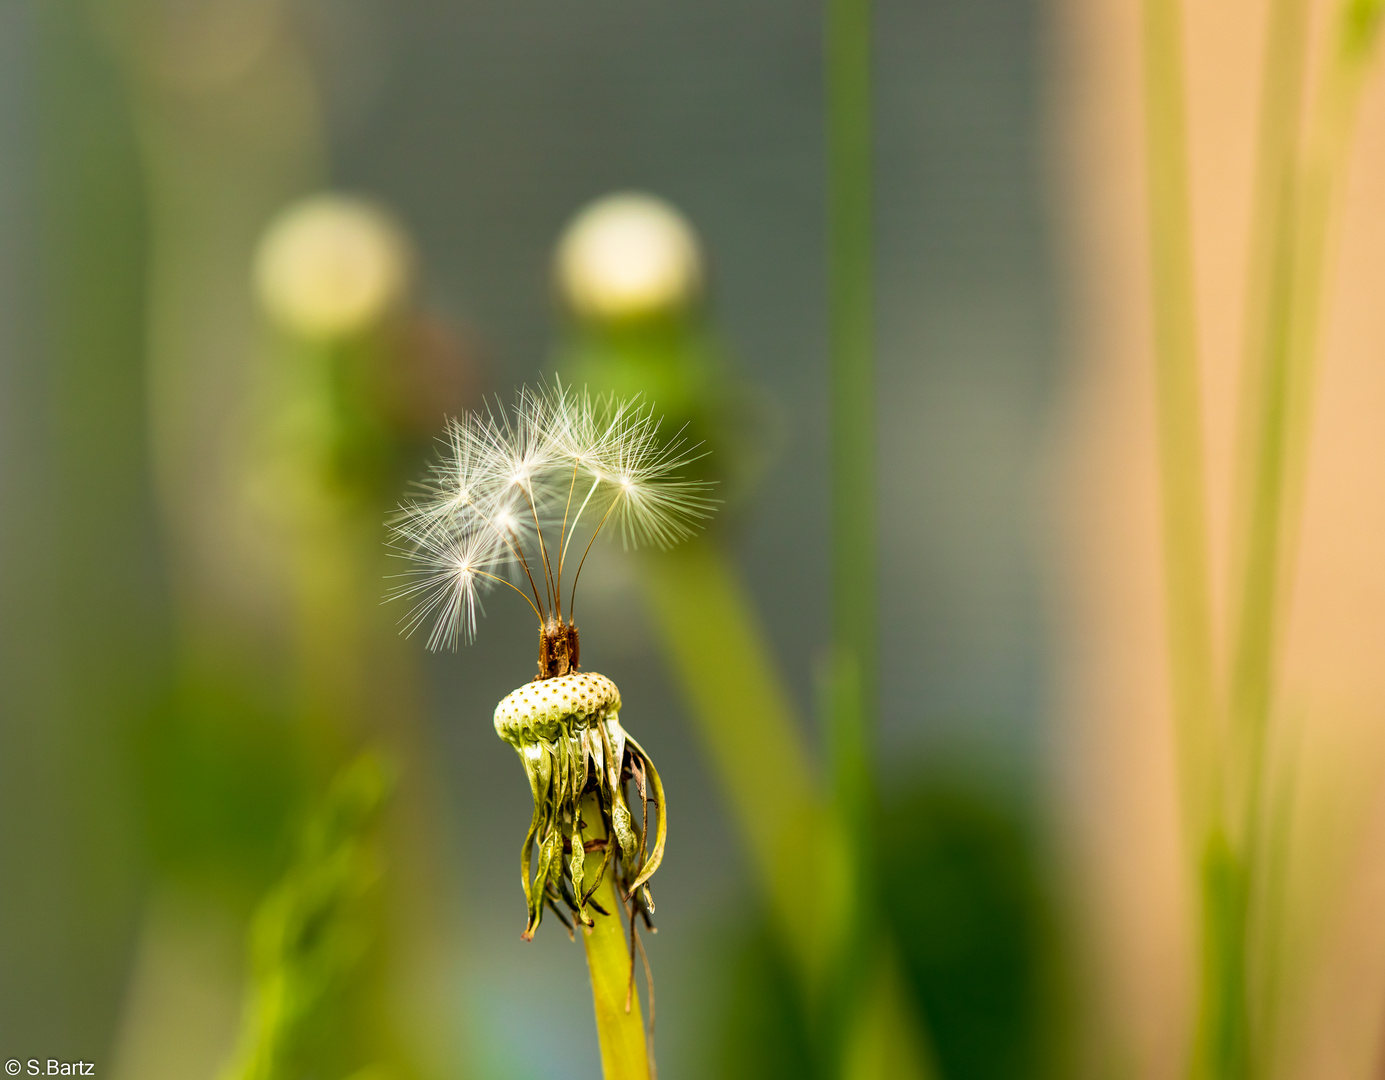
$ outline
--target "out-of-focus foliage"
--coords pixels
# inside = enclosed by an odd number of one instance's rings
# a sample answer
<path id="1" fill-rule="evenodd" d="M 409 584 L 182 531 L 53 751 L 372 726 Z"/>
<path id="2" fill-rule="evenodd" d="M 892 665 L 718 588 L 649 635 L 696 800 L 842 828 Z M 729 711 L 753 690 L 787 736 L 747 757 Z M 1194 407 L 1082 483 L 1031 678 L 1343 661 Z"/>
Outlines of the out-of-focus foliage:
<path id="1" fill-rule="evenodd" d="M 729 1080 L 799 1080 L 817 1076 L 811 1034 L 797 973 L 786 957 L 778 936 L 761 919 L 753 918 L 727 935 L 733 950 L 721 960 L 725 968 L 719 972 L 721 992 L 707 1019 L 714 1029 L 702 1064 L 705 1074 Z"/>
<path id="2" fill-rule="evenodd" d="M 127 975 L 128 944 L 138 913 L 142 855 L 132 778 L 128 774 L 130 725 L 154 702 L 167 658 L 167 623 L 147 470 L 143 372 L 148 234 L 136 139 L 117 76 L 80 2 L 56 0 L 52 3 L 6 5 L 0 16 L 0 144 L 0 264 L 0 696 L 0 1042 L 61 1048 L 64 1055 L 94 1059 L 110 1044 Z"/>
<path id="3" fill-rule="evenodd" d="M 1365 58 L 1373 47 L 1377 38 L 1382 17 L 1385 13 L 1385 5 L 1379 0 L 1351 0 L 1343 6 L 1342 19 L 1342 46 L 1348 58 L 1353 60 Z"/>
<path id="4" fill-rule="evenodd" d="M 908 980 L 926 1015 L 940 1074 L 950 1080 L 1024 1080 L 1054 1075 L 1062 1029 L 1062 984 L 1055 919 L 1044 884 L 1036 838 L 1017 807 L 1001 799 L 987 785 L 968 782 L 964 775 L 940 775 L 916 779 L 886 805 L 881 832 L 880 871 L 884 902 Z"/>
<path id="5" fill-rule="evenodd" d="M 988 784 L 941 772 L 915 774 L 881 810 L 878 882 L 885 899 L 886 920 L 876 931 L 895 940 L 910 994 L 924 1017 L 938 1074 L 947 1080 L 1035 1080 L 1063 1075 L 1065 977 L 1055 915 L 1047 890 L 1036 838 L 1017 807 Z M 726 959 L 726 994 L 716 1011 L 717 1033 L 708 1073 L 727 1078 L 796 1078 L 823 1075 L 810 1014 L 776 937 L 760 922 L 741 927 L 738 948 Z"/>
<path id="6" fill-rule="evenodd" d="M 374 1025 L 370 1000 L 361 1001 L 362 984 L 356 977 L 376 946 L 378 887 L 382 867 L 374 830 L 390 784 L 387 766 L 369 752 L 355 759 L 336 777 L 324 799 L 302 829 L 288 871 L 257 907 L 251 926 L 251 983 L 236 1062 L 223 1073 L 223 1080 L 301 1080 L 348 1075 L 371 1045 L 368 1032 Z"/>
<path id="7" fill-rule="evenodd" d="M 285 839 L 284 828 L 305 786 L 306 762 L 300 734 L 274 706 L 254 696 L 254 687 L 243 681 L 190 676 L 136 727 L 141 796 L 149 848 L 157 867 L 183 881 L 223 889 L 242 900 L 268 883 Z"/>

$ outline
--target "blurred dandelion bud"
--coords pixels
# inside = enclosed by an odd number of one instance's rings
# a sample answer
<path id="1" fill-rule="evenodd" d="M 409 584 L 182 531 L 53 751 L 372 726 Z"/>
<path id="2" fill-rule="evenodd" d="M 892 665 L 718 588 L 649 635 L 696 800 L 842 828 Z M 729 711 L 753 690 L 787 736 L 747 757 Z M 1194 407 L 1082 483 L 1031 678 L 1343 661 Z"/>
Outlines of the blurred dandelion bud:
<path id="1" fill-rule="evenodd" d="M 259 299 L 274 322 L 292 335 L 312 342 L 352 337 L 375 326 L 402 302 L 410 283 L 412 255 L 407 237 L 385 210 L 362 198 L 323 192 L 290 205 L 271 222 L 260 241 L 254 264 L 254 281 Z"/>
<path id="2" fill-rule="evenodd" d="M 685 312 L 698 302 L 703 284 L 703 261 L 696 235 L 684 216 L 667 201 L 643 193 L 622 193 L 603 197 L 581 210 L 565 229 L 555 253 L 555 275 L 561 298 L 577 318 L 601 323 L 634 321 Z"/>

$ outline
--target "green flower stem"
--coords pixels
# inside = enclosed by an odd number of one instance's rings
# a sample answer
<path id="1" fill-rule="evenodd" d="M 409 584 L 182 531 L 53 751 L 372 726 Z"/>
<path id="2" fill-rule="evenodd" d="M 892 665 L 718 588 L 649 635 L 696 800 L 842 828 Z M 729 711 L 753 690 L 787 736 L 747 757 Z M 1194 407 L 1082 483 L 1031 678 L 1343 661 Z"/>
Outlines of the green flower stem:
<path id="1" fill-rule="evenodd" d="M 1262 172 L 1270 174 L 1264 226 L 1272 235 L 1266 243 L 1265 298 L 1259 313 L 1264 321 L 1248 375 L 1255 403 L 1245 441 L 1250 461 L 1245 470 L 1247 517 L 1230 704 L 1233 729 L 1241 743 L 1237 810 L 1246 844 L 1253 844 L 1259 811 L 1267 733 L 1273 706 L 1273 678 L 1281 628 L 1280 608 L 1297 539 L 1300 510 L 1298 497 L 1306 460 L 1320 317 L 1335 193 L 1349 153 L 1357 103 L 1377 34 L 1380 3 L 1349 0 L 1340 8 L 1341 24 L 1314 98 L 1317 104 L 1303 148 L 1281 145 L 1268 121 L 1262 139 Z M 1301 43 L 1285 50 L 1280 62 L 1301 83 L 1302 39 L 1307 37 L 1307 11 L 1293 10 L 1281 36 Z M 1279 7 L 1303 8 L 1302 0 L 1281 0 Z"/>
<path id="2" fill-rule="evenodd" d="M 1240 560 L 1239 609 L 1236 614 L 1229 704 L 1232 736 L 1237 742 L 1231 761 L 1236 839 L 1251 846 L 1269 715 L 1280 599 L 1286 470 L 1290 467 L 1288 439 L 1293 398 L 1303 390 L 1298 325 L 1303 317 L 1299 267 L 1300 160 L 1297 133 L 1302 97 L 1302 73 L 1307 33 L 1307 5 L 1300 0 L 1281 0 L 1273 6 L 1268 45 L 1266 89 L 1259 155 L 1260 233 L 1256 244 L 1265 266 L 1253 266 L 1263 293 L 1252 314 L 1263 322 L 1248 332 L 1247 397 L 1254 402 L 1243 421 L 1250 429 L 1242 444 L 1250 459 L 1240 479 L 1248 487 L 1246 537 Z"/>
<path id="3" fill-rule="evenodd" d="M 1246 460 L 1238 477 L 1246 520 L 1238 568 L 1239 603 L 1234 630 L 1229 708 L 1233 751 L 1228 764 L 1233 834 L 1219 861 L 1216 835 L 1210 841 L 1204 883 L 1206 934 L 1228 938 L 1205 945 L 1204 995 L 1223 995 L 1204 1000 L 1200 1054 L 1211 1077 L 1259 1076 L 1271 1063 L 1277 957 L 1270 941 L 1262 965 L 1261 1012 L 1252 1026 L 1248 999 L 1249 927 L 1253 897 L 1264 894 L 1267 852 L 1266 759 L 1273 713 L 1277 659 L 1283 631 L 1282 602 L 1291 582 L 1301 514 L 1301 489 L 1306 466 L 1320 324 L 1335 198 L 1347 162 L 1359 94 L 1375 48 L 1382 6 L 1379 0 L 1345 0 L 1314 97 L 1315 109 L 1301 143 L 1298 137 L 1309 11 L 1303 0 L 1279 0 L 1272 10 L 1261 134 L 1256 250 L 1252 265 L 1252 325 L 1248 332 L 1243 449 Z"/>
<path id="4" fill-rule="evenodd" d="M 671 666 L 679 679 L 722 784 L 785 943 L 807 975 L 811 987 L 821 984 L 820 934 L 831 923 L 833 903 L 804 902 L 809 897 L 841 897 L 844 869 L 839 844 L 832 844 L 792 706 L 774 668 L 764 634 L 731 565 L 713 540 L 700 539 L 644 560 L 647 589 Z M 829 857 L 817 860 L 802 857 L 811 842 Z M 824 888 L 823 875 L 837 878 Z"/>
<path id="5" fill-rule="evenodd" d="M 829 964 L 841 948 L 850 908 L 851 868 L 842 824 L 818 796 L 797 718 L 770 655 L 763 630 L 728 559 L 714 540 L 704 538 L 645 559 L 646 588 L 670 665 L 678 677 L 766 896 L 784 948 L 796 965 L 808 1000 L 818 1002 L 829 992 Z M 867 968 L 860 1001 L 867 1004 L 841 1039 L 851 1077 L 921 1080 L 934 1075 L 925 1030 L 911 1007 L 888 942 L 878 943 L 860 958 Z"/>
<path id="6" fill-rule="evenodd" d="M 1183 791 L 1185 832 L 1199 853 L 1202 978 L 1193 1076 L 1229 1080 L 1254 1075 L 1261 1063 L 1249 1009 L 1250 925 L 1261 843 L 1262 793 L 1281 621 L 1281 603 L 1296 543 L 1321 301 L 1334 193 L 1349 149 L 1353 115 L 1381 18 L 1381 0 L 1346 0 L 1323 72 L 1315 116 L 1303 143 L 1299 139 L 1309 8 L 1302 0 L 1278 0 L 1271 6 L 1262 108 L 1242 419 L 1242 465 L 1237 478 L 1244 523 L 1237 553 L 1235 611 L 1228 689 L 1228 746 L 1219 746 L 1209 617 L 1205 506 L 1179 0 L 1145 0 L 1145 58 L 1151 246 L 1160 451 L 1172 682 Z"/>
<path id="7" fill-rule="evenodd" d="M 829 190 L 828 238 L 829 266 L 832 540 L 832 608 L 833 684 L 831 722 L 835 782 L 844 813 L 857 841 L 864 841 L 869 806 L 876 647 L 875 425 L 873 353 L 870 60 L 871 14 L 869 0 L 827 0 L 826 57 Z"/>
<path id="8" fill-rule="evenodd" d="M 1187 159 L 1180 0 L 1144 0 L 1144 45 L 1149 217 L 1158 434 L 1170 668 L 1186 847 L 1195 854 L 1218 812 L 1219 749 L 1217 742 L 1207 545 L 1206 496 Z"/>
<path id="9" fill-rule="evenodd" d="M 60 0 L 6 9 L 7 44 L 22 51 L 24 67 L 13 66 L 7 157 L 6 257 L 13 269 L 6 280 L 5 411 L 0 441 L 4 464 L 4 539 L 0 546 L 0 666 L 0 797 L 4 803 L 0 842 L 5 884 L 0 939 L 6 988 L 3 1027 L 40 1045 L 106 1046 L 118 1017 L 132 1012 L 121 998 L 131 966 L 126 951 L 146 889 L 145 842 L 139 833 L 140 778 L 129 755 L 137 720 L 156 710 L 168 656 L 162 594 L 152 570 L 145 465 L 147 418 L 139 381 L 146 337 L 148 249 L 129 105 L 104 53 L 97 19 L 88 3 Z"/>
<path id="10" fill-rule="evenodd" d="M 872 841 L 875 812 L 875 727 L 877 719 L 878 642 L 873 257 L 872 9 L 870 0 L 826 0 L 825 63 L 828 176 L 827 236 L 828 268 L 831 515 L 831 652 L 826 701 L 835 808 L 846 834 L 847 883 L 841 941 L 829 959 L 832 989 L 825 1040 L 839 1074 L 858 1076 L 858 1063 L 880 1057 L 893 1036 L 869 1002 L 888 968 L 875 963 L 878 897 L 873 895 L 871 868 L 877 863 Z"/>
<path id="11" fill-rule="evenodd" d="M 857 1021 L 848 1031 L 842 1049 L 840 1075 L 846 1080 L 931 1080 L 938 1075 L 925 1034 L 912 1011 L 911 997 L 896 952 L 889 942 L 870 951 L 869 974 L 864 983 Z"/>
<path id="12" fill-rule="evenodd" d="M 1201 984 L 1192 1076 L 1223 1079 L 1242 1075 L 1247 1061 L 1244 986 L 1245 909 L 1241 892 L 1234 896 L 1224 887 L 1238 863 L 1225 843 L 1222 822 L 1223 753 L 1217 737 L 1217 709 L 1211 627 L 1205 477 L 1188 170 L 1180 0 L 1144 0 L 1144 51 L 1149 219 L 1157 415 L 1170 673 L 1185 848 L 1197 867 L 1200 895 Z"/>
<path id="13" fill-rule="evenodd" d="M 647 1041 L 638 993 L 631 993 L 632 956 L 622 917 L 625 908 L 616 894 L 613 874 L 608 870 L 593 897 L 598 906 L 610 913 L 606 916 L 593 911 L 594 927 L 580 929 L 588 962 L 604 1080 L 649 1080 L 651 1073 Z M 605 839 L 600 810 L 593 797 L 589 795 L 582 814 L 588 840 Z M 601 863 L 601 852 L 588 852 L 583 872 L 594 878 Z"/>
<path id="14" fill-rule="evenodd" d="M 1224 832 L 1215 828 L 1208 836 L 1200 867 L 1201 938 L 1199 1007 L 1192 1073 L 1195 1080 L 1236 1080 L 1253 1075 L 1247 987 L 1248 916 L 1250 875 L 1246 860 L 1230 845 Z"/>
<path id="15" fill-rule="evenodd" d="M 1308 33 L 1308 5 L 1302 0 L 1276 0 L 1270 7 L 1262 94 L 1240 423 L 1237 509 L 1241 517 L 1237 556 L 1239 599 L 1235 617 L 1228 696 L 1230 748 L 1224 766 L 1229 834 L 1218 828 L 1209 833 L 1201 867 L 1201 986 L 1193 1075 L 1232 1079 L 1256 1074 L 1261 1063 L 1252 1029 L 1247 979 L 1252 881 L 1262 872 L 1256 835 L 1274 650 L 1283 471 L 1288 398 L 1290 306 L 1294 290 L 1295 204 L 1297 199 L 1298 145 Z"/>

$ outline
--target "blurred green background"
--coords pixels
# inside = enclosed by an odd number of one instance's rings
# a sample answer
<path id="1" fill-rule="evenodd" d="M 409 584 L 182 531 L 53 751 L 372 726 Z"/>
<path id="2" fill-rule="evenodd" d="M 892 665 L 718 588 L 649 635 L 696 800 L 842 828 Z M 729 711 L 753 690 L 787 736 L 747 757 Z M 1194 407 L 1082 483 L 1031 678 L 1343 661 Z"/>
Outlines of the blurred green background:
<path id="1" fill-rule="evenodd" d="M 0 1056 L 88 1059 L 123 1080 L 212 1077 L 233 1058 L 272 972 L 333 971 L 309 996 L 327 1024 L 296 1051 L 317 1062 L 301 1077 L 592 1077 L 598 1068 L 585 970 L 558 926 L 525 946 L 513 856 L 530 809 L 521 773 L 488 722 L 495 702 L 532 673 L 526 611 L 496 597 L 475 645 L 435 656 L 393 636 L 382 519 L 420 469 L 444 416 L 551 370 L 579 370 L 584 345 L 555 299 L 551 251 L 568 220 L 595 197 L 630 188 L 656 193 L 681 209 L 701 238 L 709 276 L 697 338 L 754 401 L 745 492 L 716 537 L 730 547 L 801 717 L 816 716 L 815 673 L 827 641 L 826 350 L 821 11 L 804 4 L 376 0 L 15 0 L 0 6 Z M 1056 371 L 1055 300 L 1041 177 L 1040 6 L 1030 0 L 876 4 L 877 254 L 881 567 L 880 881 L 906 987 L 943 1078 L 1051 1076 L 1062 1056 L 1064 963 L 1038 803 L 1046 664 L 1035 493 Z M 618 680 L 631 727 L 659 762 L 675 815 L 650 952 L 658 990 L 658 1059 L 663 1077 L 810 1075 L 815 1053 L 811 1023 L 630 566 L 611 558 L 593 567 L 582 616 L 584 664 Z M 385 209 L 414 252 L 408 299 L 369 331 L 326 343 L 292 339 L 265 318 L 251 281 L 257 243 L 282 208 L 323 188 L 354 193 Z M 366 747 L 382 747 L 395 777 L 383 820 L 339 841 L 357 862 L 321 904 L 337 941 L 292 961 L 292 941 L 263 945 L 275 912 L 311 908 L 335 777 Z"/>

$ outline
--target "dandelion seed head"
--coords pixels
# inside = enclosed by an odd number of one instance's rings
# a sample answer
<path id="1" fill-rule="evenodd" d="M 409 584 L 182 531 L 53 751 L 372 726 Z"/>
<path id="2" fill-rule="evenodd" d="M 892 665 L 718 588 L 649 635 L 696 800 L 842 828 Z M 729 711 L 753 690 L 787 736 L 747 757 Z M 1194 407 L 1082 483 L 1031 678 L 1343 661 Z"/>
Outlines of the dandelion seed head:
<path id="1" fill-rule="evenodd" d="M 536 390 L 523 388 L 509 409 L 498 403 L 448 423 L 440 457 L 420 486 L 420 495 L 402 505 L 391 523 L 395 547 L 415 564 L 391 597 L 409 597 L 415 604 L 401 622 L 408 633 L 430 623 L 429 648 L 455 647 L 461 638 L 474 638 L 480 593 L 500 583 L 523 596 L 543 625 L 570 622 L 577 582 L 587 554 L 598 535 L 619 533 L 627 549 L 648 544 L 666 548 L 690 536 L 715 505 L 706 482 L 682 477 L 682 472 L 700 454 L 680 438 L 663 439 L 652 409 L 638 402 L 574 391 L 556 381 Z"/>

